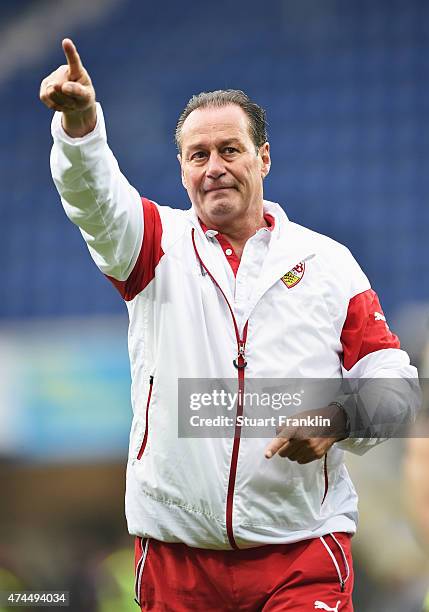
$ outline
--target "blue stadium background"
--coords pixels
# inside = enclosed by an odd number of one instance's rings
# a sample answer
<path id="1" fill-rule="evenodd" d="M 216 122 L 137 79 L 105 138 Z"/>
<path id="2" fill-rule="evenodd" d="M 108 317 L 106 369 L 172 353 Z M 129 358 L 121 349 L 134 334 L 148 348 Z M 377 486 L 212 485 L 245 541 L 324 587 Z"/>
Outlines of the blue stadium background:
<path id="1" fill-rule="evenodd" d="M 389 315 L 405 302 L 428 300 L 428 244 L 429 208 L 426 198 L 429 190 L 428 73 L 429 2 L 421 1 L 382 0 L 314 1 L 291 2 L 275 0 L 263 7 L 257 0 L 208 3 L 141 3 L 131 0 L 120 3 L 108 17 L 96 25 L 70 32 L 95 83 L 97 94 L 104 107 L 111 145 L 127 178 L 143 193 L 161 203 L 188 208 L 187 196 L 181 186 L 172 135 L 178 114 L 192 93 L 220 88 L 242 88 L 267 109 L 273 161 L 272 172 L 266 184 L 266 197 L 281 203 L 292 219 L 335 238 L 350 247 L 375 287 Z M 59 40 L 56 50 L 38 66 L 21 71 L 0 88 L 2 119 L 0 126 L 0 255 L 3 289 L 0 304 L 0 318 L 123 313 L 121 299 L 93 266 L 77 229 L 66 220 L 49 174 L 50 114 L 38 101 L 39 80 L 64 61 Z M 27 3 L 2 3 L 0 14 L 6 20 L 12 11 Z"/>

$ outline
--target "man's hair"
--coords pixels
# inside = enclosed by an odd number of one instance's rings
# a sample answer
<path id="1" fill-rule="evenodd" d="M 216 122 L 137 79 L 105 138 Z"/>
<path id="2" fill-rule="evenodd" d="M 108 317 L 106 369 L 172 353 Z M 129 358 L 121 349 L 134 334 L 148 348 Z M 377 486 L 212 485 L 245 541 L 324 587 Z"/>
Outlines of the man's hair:
<path id="1" fill-rule="evenodd" d="M 199 108 L 217 107 L 219 108 L 233 104 L 241 107 L 248 117 L 250 135 L 257 150 L 266 142 L 268 138 L 267 134 L 266 115 L 265 110 L 249 98 L 243 91 L 239 90 L 228 89 L 226 90 L 218 90 L 210 92 L 202 92 L 192 97 L 180 115 L 176 126 L 175 135 L 175 142 L 180 154 L 181 152 L 181 140 L 183 124 L 190 113 Z"/>

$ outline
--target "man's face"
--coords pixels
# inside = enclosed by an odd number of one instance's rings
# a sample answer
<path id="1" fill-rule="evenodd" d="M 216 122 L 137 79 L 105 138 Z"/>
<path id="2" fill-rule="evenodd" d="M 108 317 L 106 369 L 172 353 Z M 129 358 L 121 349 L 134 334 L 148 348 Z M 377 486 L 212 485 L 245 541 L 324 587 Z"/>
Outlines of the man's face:
<path id="1" fill-rule="evenodd" d="M 178 157 L 182 173 L 182 182 L 199 217 L 208 226 L 220 229 L 232 222 L 262 213 L 263 192 L 262 181 L 269 171 L 270 166 L 269 143 L 264 143 L 257 152 L 249 131 L 249 119 L 241 107 L 233 104 L 219 108 L 213 107 L 195 109 L 186 119 L 182 128 L 181 153 Z"/>

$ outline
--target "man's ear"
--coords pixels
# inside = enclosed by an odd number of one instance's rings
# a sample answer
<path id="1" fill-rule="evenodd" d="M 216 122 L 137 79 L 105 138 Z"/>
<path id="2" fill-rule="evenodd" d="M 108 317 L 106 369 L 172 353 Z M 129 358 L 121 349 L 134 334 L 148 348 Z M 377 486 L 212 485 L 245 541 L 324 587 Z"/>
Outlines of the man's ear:
<path id="1" fill-rule="evenodd" d="M 270 150 L 270 146 L 268 142 L 266 142 L 259 148 L 259 154 L 261 158 L 261 175 L 263 179 L 267 176 L 270 170 L 271 165 Z"/>
<path id="2" fill-rule="evenodd" d="M 185 189 L 187 189 L 187 187 L 185 179 L 183 170 L 181 156 L 179 152 L 177 155 L 177 157 L 181 170 L 181 178 L 182 184 Z"/>

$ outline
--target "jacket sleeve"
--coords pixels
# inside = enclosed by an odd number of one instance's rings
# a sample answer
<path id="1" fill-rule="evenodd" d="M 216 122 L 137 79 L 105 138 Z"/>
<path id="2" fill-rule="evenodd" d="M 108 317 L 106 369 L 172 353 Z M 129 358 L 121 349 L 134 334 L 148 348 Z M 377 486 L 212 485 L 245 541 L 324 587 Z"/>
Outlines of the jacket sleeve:
<path id="1" fill-rule="evenodd" d="M 336 444 L 340 447 L 361 455 L 372 447 L 390 437 L 405 435 L 408 426 L 415 418 L 421 399 L 416 368 L 410 364 L 408 354 L 400 348 L 399 339 L 389 328 L 378 298 L 359 266 L 349 252 L 349 299 L 346 317 L 343 324 L 341 335 L 343 381 L 348 393 L 337 399 L 344 405 L 350 424 L 350 438 Z"/>
<path id="2" fill-rule="evenodd" d="M 140 197 L 121 172 L 114 156 L 107 143 L 106 131 L 101 106 L 97 103 L 97 125 L 91 133 L 81 138 L 72 138 L 64 132 L 61 122 L 61 113 L 55 113 L 52 123 L 52 134 L 54 142 L 51 154 L 51 172 L 65 211 L 70 220 L 79 227 L 94 261 L 99 268 L 113 283 L 125 299 L 132 299 L 153 276 L 153 271 L 161 256 L 161 240 L 162 228 L 157 204 Z"/>

